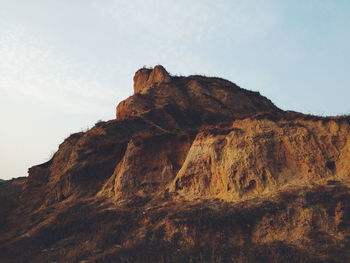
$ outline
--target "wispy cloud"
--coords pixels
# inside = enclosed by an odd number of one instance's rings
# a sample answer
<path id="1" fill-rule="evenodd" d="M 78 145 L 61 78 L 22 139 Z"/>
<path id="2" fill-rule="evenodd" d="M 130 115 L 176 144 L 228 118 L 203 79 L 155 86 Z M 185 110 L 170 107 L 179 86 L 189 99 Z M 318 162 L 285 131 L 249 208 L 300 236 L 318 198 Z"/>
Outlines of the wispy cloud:
<path id="1" fill-rule="evenodd" d="M 178 73 L 193 73 L 198 72 L 209 74 L 211 72 L 220 73 L 217 67 L 213 69 L 212 57 L 215 52 L 217 58 L 228 56 L 222 53 L 223 45 L 230 43 L 232 52 L 237 52 L 248 43 L 256 44 L 260 39 L 269 35 L 279 18 L 279 13 L 276 9 L 275 1 L 264 1 L 252 0 L 243 2 L 235 0 L 228 1 L 224 0 L 218 1 L 187 1 L 183 0 L 175 1 L 166 0 L 162 1 L 153 0 L 147 1 L 107 0 L 102 2 L 95 0 L 92 4 L 93 9 L 99 13 L 101 20 L 106 21 L 112 27 L 116 36 L 120 37 L 120 41 L 128 40 L 128 48 L 137 58 L 142 59 L 146 63 L 163 62 Z"/>
<path id="2" fill-rule="evenodd" d="M 98 77 L 99 72 L 97 68 L 93 68 L 87 69 L 84 65 L 80 65 L 73 60 L 57 52 L 53 47 L 47 46 L 40 42 L 39 39 L 28 33 L 28 29 L 23 26 L 10 26 L 8 30 L 4 30 L 0 36 L 0 92 L 4 92 L 14 95 L 23 96 L 31 100 L 35 100 L 46 105 L 50 109 L 55 111 L 81 113 L 102 112 L 109 110 L 104 106 L 111 98 L 115 99 L 116 95 L 111 87 L 101 81 Z M 82 74 L 88 72 L 88 74 Z"/>
<path id="3" fill-rule="evenodd" d="M 244 37 L 253 38 L 258 38 L 260 33 L 266 33 L 276 21 L 275 1 L 266 1 L 262 2 L 257 0 L 243 1 L 232 0 L 228 1 L 226 0 L 216 1 L 215 4 L 210 1 L 190 1 L 180 0 L 175 2 L 168 0 L 161 1 L 153 0 L 147 1 L 137 0 L 133 1 L 121 0 L 109 0 L 102 2 L 96 0 L 92 2 L 93 7 L 99 11 L 101 16 L 113 18 L 117 26 L 119 25 L 121 30 L 130 30 L 130 27 L 137 30 L 132 33 L 140 32 L 155 39 L 162 38 L 169 41 L 176 40 L 180 41 L 188 39 L 192 44 L 195 39 L 199 41 L 213 37 L 219 34 L 227 35 L 233 32 L 240 33 L 240 41 L 245 41 Z"/>

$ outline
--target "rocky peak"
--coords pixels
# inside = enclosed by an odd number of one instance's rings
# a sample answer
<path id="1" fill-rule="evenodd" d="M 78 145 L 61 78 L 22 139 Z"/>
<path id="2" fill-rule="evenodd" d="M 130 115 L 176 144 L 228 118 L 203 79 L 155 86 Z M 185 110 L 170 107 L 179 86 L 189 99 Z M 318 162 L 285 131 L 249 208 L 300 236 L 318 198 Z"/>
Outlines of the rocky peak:
<path id="1" fill-rule="evenodd" d="M 171 118 L 176 120 L 183 119 L 187 116 L 194 116 L 190 122 L 200 124 L 211 123 L 211 124 L 230 119 L 265 112 L 277 114 L 282 112 L 270 100 L 262 96 L 257 92 L 246 90 L 239 87 L 235 84 L 226 80 L 214 77 L 196 76 L 181 77 L 177 76 L 170 76 L 163 66 L 159 65 L 152 69 L 142 68 L 135 73 L 134 80 L 134 95 L 121 102 L 117 107 L 116 112 L 116 116 L 118 120 L 126 119 L 143 115 L 152 112 L 164 113 L 172 115 Z"/>
<path id="2" fill-rule="evenodd" d="M 134 79 L 134 93 L 140 93 L 144 90 L 157 83 L 170 82 L 171 78 L 169 74 L 163 66 L 159 65 L 158 65 L 153 68 L 154 69 L 142 68 L 136 72 L 133 79 Z"/>

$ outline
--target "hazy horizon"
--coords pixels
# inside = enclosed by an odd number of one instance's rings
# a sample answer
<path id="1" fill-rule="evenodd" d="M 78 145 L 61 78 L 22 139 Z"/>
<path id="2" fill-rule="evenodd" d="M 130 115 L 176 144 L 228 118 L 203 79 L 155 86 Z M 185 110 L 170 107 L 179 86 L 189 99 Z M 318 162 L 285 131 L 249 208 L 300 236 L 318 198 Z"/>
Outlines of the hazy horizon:
<path id="1" fill-rule="evenodd" d="M 74 1 L 32 0 L 28 1 L 10 0 L 0 0 L 0 108 L 3 120 L 0 138 L 1 147 L 0 178 L 5 179 L 27 175 L 27 168 L 47 161 L 69 134 L 87 129 L 99 120 L 115 119 L 115 108 L 118 103 L 133 93 L 133 74 L 140 67 L 161 64 L 173 75 L 203 74 L 227 79 L 244 88 L 257 91 L 272 100 L 279 108 L 321 115 L 350 114 L 349 96 L 350 62 L 350 1 L 343 0 L 295 1 L 260 1 L 256 0 L 240 1 L 170 1 L 78 0 Z"/>

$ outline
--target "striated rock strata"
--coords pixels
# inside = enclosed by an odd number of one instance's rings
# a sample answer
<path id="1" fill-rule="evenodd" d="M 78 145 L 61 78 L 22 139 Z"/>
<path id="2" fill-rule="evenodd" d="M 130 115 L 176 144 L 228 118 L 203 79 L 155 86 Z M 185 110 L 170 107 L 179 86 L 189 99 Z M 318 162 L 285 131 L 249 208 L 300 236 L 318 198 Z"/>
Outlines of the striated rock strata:
<path id="1" fill-rule="evenodd" d="M 179 77 L 171 76 L 161 65 L 151 69 L 142 68 L 134 75 L 134 95 L 119 103 L 116 112 L 116 120 L 98 123 L 89 131 L 74 134 L 67 138 L 49 162 L 29 168 L 29 176 L 0 184 L 0 195 L 4 200 L 0 212 L 0 248 L 1 262 L 304 262 L 350 262 L 350 117 L 317 117 L 279 109 L 269 100 L 258 93 L 242 89 L 229 81 L 217 78 L 199 76 Z"/>

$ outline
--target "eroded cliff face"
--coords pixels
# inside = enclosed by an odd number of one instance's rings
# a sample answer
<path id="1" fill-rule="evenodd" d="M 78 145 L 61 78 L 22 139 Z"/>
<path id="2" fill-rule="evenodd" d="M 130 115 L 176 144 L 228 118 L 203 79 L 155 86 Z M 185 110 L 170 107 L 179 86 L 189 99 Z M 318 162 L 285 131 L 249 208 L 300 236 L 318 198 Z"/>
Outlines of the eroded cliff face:
<path id="1" fill-rule="evenodd" d="M 73 134 L 61 144 L 58 151 L 49 162 L 30 168 L 28 178 L 8 183 L 2 193 L 12 192 L 6 198 L 6 208 L 1 208 L 2 222 L 0 229 L 0 252 L 6 262 L 79 262 L 85 260 L 89 262 L 260 262 L 343 262 L 350 259 L 350 119 L 346 117 L 318 117 L 280 110 L 268 99 L 255 92 L 245 90 L 226 80 L 201 76 L 173 77 L 161 65 L 151 69 L 141 69 L 134 75 L 134 95 L 119 104 L 116 111 L 116 120 L 101 122 L 87 132 Z M 24 253 L 18 253 L 19 246 Z"/>
<path id="2" fill-rule="evenodd" d="M 218 198 L 229 201 L 245 199 L 272 193 L 290 184 L 301 185 L 324 181 L 331 178 L 349 178 L 348 168 L 349 148 L 348 136 L 350 128 L 347 120 L 321 118 L 309 120 L 304 116 L 281 111 L 268 100 L 258 94 L 246 91 L 227 81 L 215 78 L 209 79 L 195 77 L 172 79 L 163 67 L 158 66 L 154 70 L 142 69 L 135 74 L 135 95 L 120 103 L 117 108 L 117 119 L 136 117 L 155 110 L 168 117 L 163 131 L 170 134 L 167 139 L 152 135 L 139 138 L 136 148 L 133 140 L 128 144 L 127 151 L 115 172 L 113 186 L 115 197 L 123 199 L 129 192 L 134 195 L 147 196 L 155 192 L 160 195 L 172 194 L 186 199 L 207 198 Z M 187 134 L 185 126 L 176 120 L 177 115 L 187 115 L 190 111 L 194 117 L 192 123 L 197 128 L 195 133 Z M 181 129 L 183 141 L 179 141 L 172 128 Z M 171 154 L 181 156 L 175 163 L 172 159 Z M 157 81 L 152 82 L 153 78 L 147 77 L 158 74 Z M 167 111 L 171 107 L 178 110 Z M 137 181 L 132 187 L 128 184 Z M 169 150 L 166 145 L 173 144 Z M 166 125 L 171 125 L 170 130 Z M 151 152 L 156 154 L 146 155 Z M 146 164 L 148 168 L 142 167 Z"/>
<path id="3" fill-rule="evenodd" d="M 340 180 L 349 178 L 349 158 L 350 146 L 348 138 L 350 127 L 347 122 L 324 121 L 282 120 L 277 121 L 263 120 L 255 120 L 250 118 L 236 121 L 224 129 L 210 128 L 198 133 L 191 147 L 181 168 L 170 186 L 171 191 L 180 194 L 185 198 L 195 198 L 199 196 L 205 198 L 218 198 L 226 200 L 239 200 L 273 193 L 289 185 L 307 185 L 326 181 L 323 179 L 335 179 Z"/>

